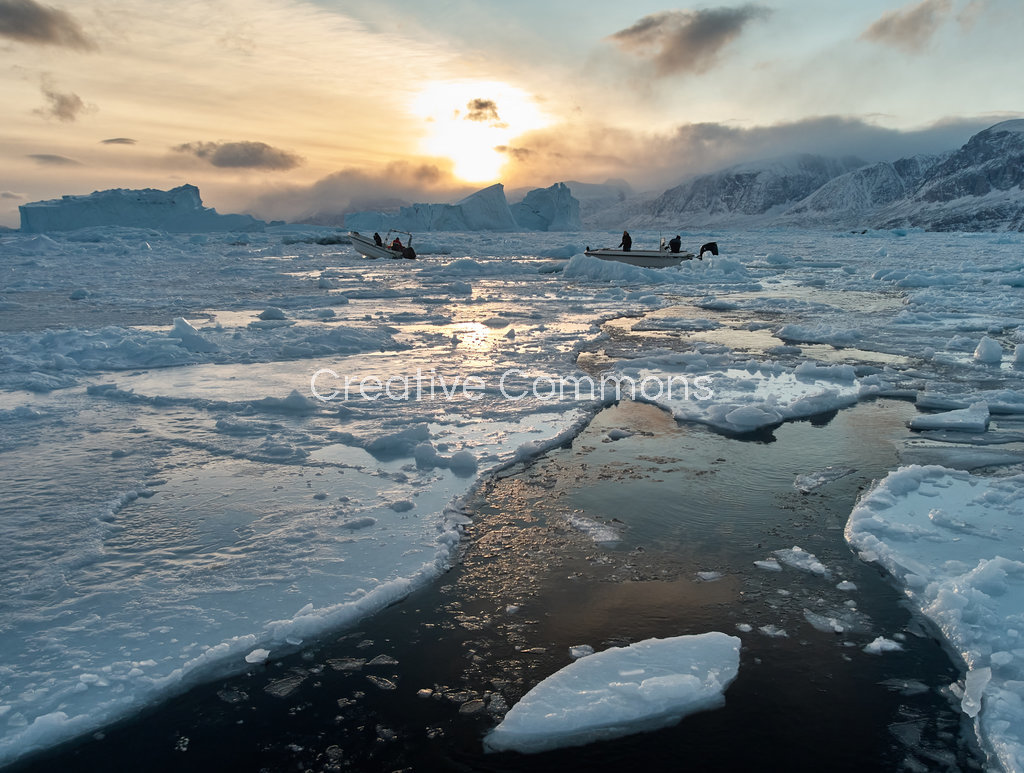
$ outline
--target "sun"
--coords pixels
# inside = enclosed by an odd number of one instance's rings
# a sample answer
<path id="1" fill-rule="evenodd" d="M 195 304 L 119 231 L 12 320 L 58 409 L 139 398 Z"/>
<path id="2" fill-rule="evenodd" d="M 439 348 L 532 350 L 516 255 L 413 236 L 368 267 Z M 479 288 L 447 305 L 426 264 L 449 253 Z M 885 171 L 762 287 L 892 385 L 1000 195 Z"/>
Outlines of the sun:
<path id="1" fill-rule="evenodd" d="M 426 123 L 426 134 L 422 142 L 422 149 L 425 154 L 449 158 L 453 164 L 453 173 L 463 181 L 473 183 L 497 181 L 508 155 L 496 149 L 508 145 L 511 140 L 525 132 L 545 127 L 551 122 L 538 107 L 534 98 L 519 88 L 497 81 L 467 80 L 435 82 L 428 84 L 412 104 L 412 112 Z"/>

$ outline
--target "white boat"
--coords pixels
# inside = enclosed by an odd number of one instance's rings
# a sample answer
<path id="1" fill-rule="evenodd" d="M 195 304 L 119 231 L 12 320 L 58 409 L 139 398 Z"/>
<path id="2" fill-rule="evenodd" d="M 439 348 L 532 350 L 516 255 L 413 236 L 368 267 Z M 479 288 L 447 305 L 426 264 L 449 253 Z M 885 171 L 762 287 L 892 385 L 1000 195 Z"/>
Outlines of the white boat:
<path id="1" fill-rule="evenodd" d="M 363 235 L 356 231 L 349 231 L 349 236 L 353 245 L 357 252 L 366 257 L 375 259 L 382 258 L 402 259 L 403 258 L 412 259 L 417 256 L 412 246 L 412 234 L 404 231 L 388 230 L 387 237 L 378 244 L 376 238 Z M 390 247 L 394 242 L 394 235 L 404 235 L 406 239 L 401 248 Z"/>
<path id="2" fill-rule="evenodd" d="M 585 251 L 585 255 L 602 259 L 621 262 L 640 267 L 653 268 L 658 268 L 677 265 L 686 260 L 691 260 L 695 258 L 702 260 L 705 252 L 709 252 L 716 257 L 719 253 L 717 242 L 704 243 L 697 254 L 690 252 L 673 252 L 670 248 L 671 242 L 676 242 L 678 249 L 679 236 L 667 243 L 663 237 L 658 250 L 626 250 L 615 248 L 602 248 L 592 249 L 588 246 Z"/>
<path id="3" fill-rule="evenodd" d="M 621 262 L 636 266 L 650 268 L 658 268 L 677 265 L 686 260 L 691 260 L 698 256 L 691 253 L 673 253 L 667 250 L 632 250 L 626 251 L 618 249 L 604 248 L 591 249 L 588 247 L 584 254 L 592 257 Z"/>

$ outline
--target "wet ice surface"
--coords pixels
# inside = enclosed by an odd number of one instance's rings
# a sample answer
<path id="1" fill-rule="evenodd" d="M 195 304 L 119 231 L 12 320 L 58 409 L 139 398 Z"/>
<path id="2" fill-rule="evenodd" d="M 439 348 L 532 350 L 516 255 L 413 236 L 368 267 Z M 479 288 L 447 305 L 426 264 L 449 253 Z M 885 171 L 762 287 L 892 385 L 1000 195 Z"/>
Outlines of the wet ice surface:
<path id="1" fill-rule="evenodd" d="M 608 396 L 551 397 L 567 377 L 649 378 L 647 399 L 677 416 L 732 432 L 758 432 L 781 421 L 824 414 L 880 394 L 918 395 L 922 409 L 954 411 L 985 401 L 994 417 L 983 437 L 967 440 L 948 424 L 909 436 L 900 424 L 906 457 L 967 468 L 1019 462 L 1022 408 L 1014 355 L 1021 315 L 1019 249 L 1013 237 L 985 235 L 751 233 L 736 235 L 722 258 L 659 273 L 583 260 L 551 261 L 551 236 L 432 235 L 415 264 L 365 261 L 343 247 L 298 242 L 279 234 L 193 238 L 101 229 L 42 242 L 4 236 L 0 432 L 6 476 L 0 509 L 3 677 L 0 693 L 0 759 L 8 759 L 85 732 L 199 682 L 249 667 L 246 657 L 264 649 L 273 660 L 383 607 L 440 575 L 467 522 L 460 499 L 495 471 L 559 445 L 576 434 Z M 630 531 L 600 517 L 604 502 L 593 500 L 568 525 L 612 545 L 629 545 Z M 717 398 L 706 402 L 655 393 L 654 385 L 705 375 Z M 822 472 L 826 460 L 811 457 L 791 470 L 770 470 L 792 493 L 795 477 Z M 709 517 L 691 523 L 689 544 L 715 544 L 715 520 Z M 642 516 L 631 533 L 661 527 L 632 494 L 619 508 Z M 323 391 L 351 387 L 348 400 L 316 401 L 310 380 Z M 603 434 L 608 443 L 629 443 L 635 427 L 618 425 Z M 428 399 L 390 399 L 417 386 L 429 390 Z M 790 630 L 776 619 L 740 621 L 742 625 Z M 743 559 L 766 562 L 789 542 Z"/>
<path id="2" fill-rule="evenodd" d="M 981 768 L 950 688 L 959 676 L 933 636 L 903 605 L 883 577 L 844 548 L 841 526 L 859 490 L 896 459 L 900 420 L 914 414 L 908 403 L 884 401 L 842 412 L 828 424 L 791 423 L 756 441 L 741 441 L 675 423 L 659 409 L 627 403 L 599 414 L 568 449 L 557 449 L 535 464 L 508 469 L 466 504 L 471 517 L 456 566 L 436 582 L 343 633 L 323 637 L 234 679 L 217 681 L 78 748 L 38 764 L 76 770 L 123 763 L 171 771 L 184 760 L 199 770 L 223 770 L 225 765 L 355 770 L 450 770 L 454 766 L 499 770 L 622 770 L 626 764 L 658 770 L 684 756 L 704 770 L 752 769 L 769 756 L 785 755 L 792 770 L 819 770 L 824 753 L 836 770 L 892 769 L 969 770 Z M 527 757 L 483 752 L 482 737 L 531 687 L 582 655 L 657 637 L 700 634 L 714 629 L 742 638 L 738 676 L 727 692 L 724 707 L 663 730 Z M 778 466 L 798 468 L 826 454 L 838 464 L 859 467 L 859 472 L 827 484 L 833 491 L 801 494 Z M 901 644 L 901 650 L 876 654 L 864 649 L 881 637 Z M 631 437 L 608 442 L 609 430 L 626 425 L 636 430 Z M 779 559 L 777 573 L 754 564 L 767 555 Z M 621 535 L 617 543 L 603 541 L 595 523 Z M 864 441 L 864 426 L 888 427 Z M 829 577 L 817 570 L 811 556 L 828 568 Z"/>

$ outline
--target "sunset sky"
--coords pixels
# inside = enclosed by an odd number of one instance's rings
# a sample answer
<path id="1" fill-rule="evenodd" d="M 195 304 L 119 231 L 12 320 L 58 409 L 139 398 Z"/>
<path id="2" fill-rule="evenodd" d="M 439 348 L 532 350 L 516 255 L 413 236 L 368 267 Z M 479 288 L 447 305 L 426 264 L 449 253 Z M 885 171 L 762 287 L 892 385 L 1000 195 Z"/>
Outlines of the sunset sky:
<path id="1" fill-rule="evenodd" d="M 664 190 L 691 175 L 743 161 L 801 152 L 856 155 L 870 161 L 957 148 L 982 127 L 1024 114 L 1022 0 L 766 0 L 745 4 L 697 4 L 610 0 L 167 0 L 0 0 L 0 225 L 18 226 L 17 204 L 107 188 L 169 188 L 188 182 L 199 186 L 208 207 L 292 220 L 320 212 L 380 208 L 402 201 L 452 201 L 498 180 L 510 191 L 568 180 L 595 182 L 622 177 L 637 190 Z"/>

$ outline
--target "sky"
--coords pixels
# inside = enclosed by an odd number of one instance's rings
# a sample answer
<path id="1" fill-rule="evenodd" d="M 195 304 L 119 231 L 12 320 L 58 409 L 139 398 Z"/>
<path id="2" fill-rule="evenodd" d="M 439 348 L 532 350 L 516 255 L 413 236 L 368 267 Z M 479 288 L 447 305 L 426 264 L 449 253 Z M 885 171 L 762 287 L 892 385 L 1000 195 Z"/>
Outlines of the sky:
<path id="1" fill-rule="evenodd" d="M 511 201 L 524 190 L 564 181 L 624 180 L 636 191 L 662 191 L 690 177 L 739 163 L 803 152 L 855 156 L 870 162 L 956 149 L 982 128 L 1024 115 L 1023 0 L 768 0 L 733 4 L 598 0 L 55 0 L 0 0 L 0 226 L 18 227 L 18 204 L 111 188 L 170 188 L 187 183 L 198 185 L 207 206 L 272 219 L 295 220 L 415 202 L 451 202 L 493 183 L 502 182 Z"/>

